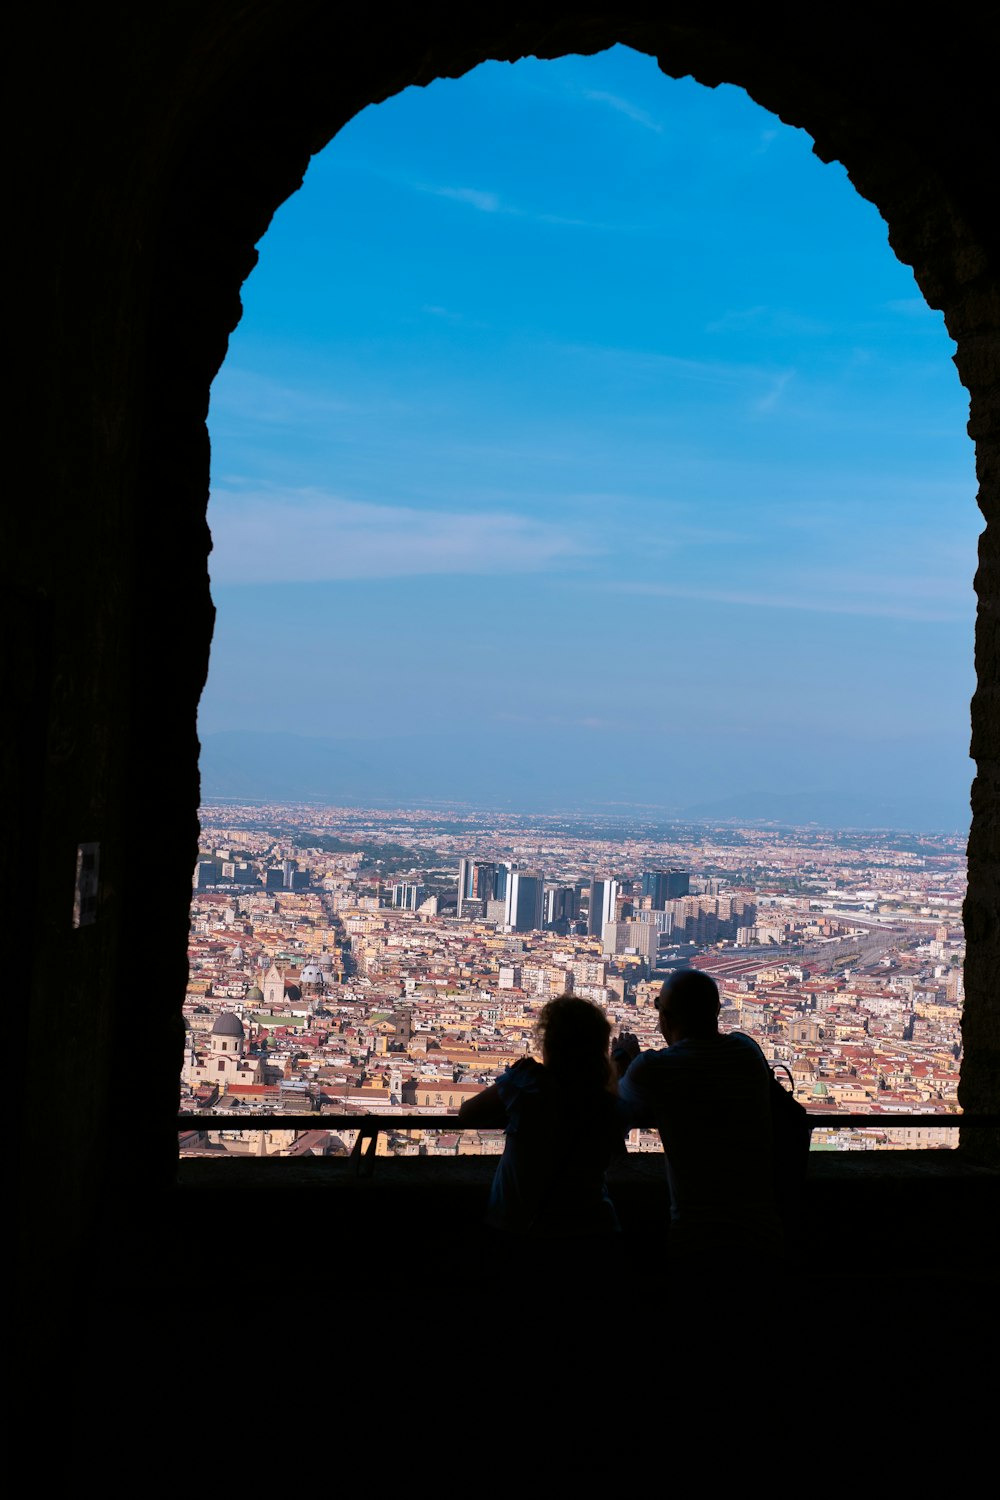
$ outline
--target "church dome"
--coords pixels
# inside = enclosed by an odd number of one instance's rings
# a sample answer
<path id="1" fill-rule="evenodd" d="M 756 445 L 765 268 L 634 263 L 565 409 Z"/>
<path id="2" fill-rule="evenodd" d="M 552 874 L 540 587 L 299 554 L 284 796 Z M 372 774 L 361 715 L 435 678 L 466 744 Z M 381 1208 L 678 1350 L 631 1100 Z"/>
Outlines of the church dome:
<path id="1" fill-rule="evenodd" d="M 245 1040 L 245 1033 L 243 1025 L 239 1017 L 233 1013 L 223 1013 L 218 1017 L 213 1026 L 212 1031 L 212 1036 L 227 1036 Z"/>
<path id="2" fill-rule="evenodd" d="M 246 996 L 247 1003 L 253 1005 L 258 1005 L 264 1002 L 264 994 L 258 985 L 254 984 L 248 992 Z"/>
<path id="3" fill-rule="evenodd" d="M 301 985 L 323 984 L 323 973 L 317 964 L 307 964 L 301 971 L 299 978 Z"/>

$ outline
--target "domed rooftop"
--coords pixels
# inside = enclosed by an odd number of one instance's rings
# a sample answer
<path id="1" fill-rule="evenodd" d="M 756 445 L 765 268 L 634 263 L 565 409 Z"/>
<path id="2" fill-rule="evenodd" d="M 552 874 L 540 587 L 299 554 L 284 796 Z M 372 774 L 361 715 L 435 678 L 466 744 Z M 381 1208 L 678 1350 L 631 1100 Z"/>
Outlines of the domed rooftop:
<path id="1" fill-rule="evenodd" d="M 262 991 L 258 985 L 254 984 L 248 992 L 246 998 L 248 1004 L 261 1004 L 264 1000 L 264 996 Z"/>
<path id="2" fill-rule="evenodd" d="M 242 1022 L 238 1016 L 233 1013 L 222 1013 L 213 1024 L 212 1035 L 217 1036 L 228 1036 L 241 1039 L 245 1039 L 245 1032 Z"/>

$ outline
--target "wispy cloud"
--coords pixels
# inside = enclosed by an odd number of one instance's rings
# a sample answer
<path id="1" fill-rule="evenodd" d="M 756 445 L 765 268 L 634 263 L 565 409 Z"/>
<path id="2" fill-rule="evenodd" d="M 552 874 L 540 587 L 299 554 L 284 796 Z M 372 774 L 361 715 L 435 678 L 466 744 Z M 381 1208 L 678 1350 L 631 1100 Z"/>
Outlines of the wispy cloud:
<path id="1" fill-rule="evenodd" d="M 485 331 L 490 329 L 491 325 L 487 322 L 474 318 L 469 317 L 466 313 L 438 304 L 423 304 L 419 310 L 425 315 L 437 319 L 443 323 L 463 328 L 470 331 Z"/>
<path id="2" fill-rule="evenodd" d="M 483 574 L 532 573 L 577 560 L 594 551 L 575 529 L 506 512 L 450 512 L 399 506 L 363 504 L 311 489 L 290 493 L 214 491 L 209 517 L 215 543 L 210 567 L 214 583 L 316 582 L 340 579 L 383 578 L 436 574 Z"/>
<path id="3" fill-rule="evenodd" d="M 618 233 L 628 233 L 633 232 L 634 226 L 624 223 L 608 223 L 596 220 L 544 212 L 529 216 L 537 223 Z"/>
<path id="4" fill-rule="evenodd" d="M 554 343 L 547 347 L 560 349 L 564 355 L 577 361 L 593 362 L 631 377 L 638 375 L 669 375 L 688 381 L 731 387 L 746 387 L 749 382 L 772 382 L 777 372 L 765 366 L 718 359 L 696 359 L 654 350 L 596 343 L 589 344 L 568 341 L 560 344 Z"/>
<path id="5" fill-rule="evenodd" d="M 627 224 L 607 223 L 577 216 L 527 209 L 503 199 L 498 192 L 468 187 L 444 186 L 414 181 L 407 185 L 415 191 L 461 203 L 481 213 L 520 219 L 526 222 L 603 231 L 632 232 L 635 226 Z"/>
<path id="6" fill-rule="evenodd" d="M 794 371 L 783 371 L 772 377 L 769 389 L 751 403 L 753 410 L 761 414 L 767 414 L 775 410 L 779 404 L 785 389 L 793 377 Z"/>
<path id="7" fill-rule="evenodd" d="M 570 716 L 547 713 L 530 713 L 497 711 L 491 715 L 493 722 L 515 725 L 527 725 L 536 728 L 543 726 L 564 729 L 618 730 L 620 726 L 618 719 L 609 719 L 591 715 L 583 716 Z"/>
<path id="8" fill-rule="evenodd" d="M 967 609 L 957 607 L 961 592 L 952 578 L 868 576 L 851 573 L 818 572 L 810 575 L 797 570 L 793 582 L 781 581 L 749 588 L 718 585 L 655 583 L 627 580 L 608 585 L 609 590 L 623 594 L 692 600 L 727 606 L 894 619 L 930 623 L 968 623 L 972 617 L 971 598 Z"/>
<path id="9" fill-rule="evenodd" d="M 599 90 L 584 90 L 584 97 L 591 101 L 603 104 L 626 117 L 630 120 L 646 129 L 659 134 L 663 132 L 663 125 L 646 111 L 629 100 L 613 93 Z"/>
<path id="10" fill-rule="evenodd" d="M 517 210 L 504 205 L 497 193 L 465 187 L 446 187 L 430 187 L 421 189 L 437 196 L 448 198 L 468 205 L 482 212 L 492 214 L 501 213 L 517 213 Z"/>
<path id="11" fill-rule="evenodd" d="M 255 371 L 228 362 L 212 389 L 211 400 L 212 421 L 234 416 L 242 420 L 279 427 L 300 425 L 326 417 L 353 414 L 372 409 L 356 399 L 346 399 L 315 384 L 288 385 Z"/>
<path id="12" fill-rule="evenodd" d="M 730 309 L 706 325 L 706 332 L 712 334 L 751 331 L 756 336 L 765 335 L 813 337 L 830 333 L 829 325 L 783 308 L 756 305 L 746 309 Z"/>
<path id="13" fill-rule="evenodd" d="M 721 392 L 729 391 L 740 406 L 751 413 L 766 415 L 777 409 L 786 390 L 796 377 L 796 369 L 715 359 L 695 359 L 653 350 L 628 348 L 607 344 L 566 343 L 544 346 L 551 351 L 558 350 L 565 358 L 574 360 L 577 375 L 591 367 L 603 378 L 646 382 L 652 390 L 660 384 L 715 387 Z"/>

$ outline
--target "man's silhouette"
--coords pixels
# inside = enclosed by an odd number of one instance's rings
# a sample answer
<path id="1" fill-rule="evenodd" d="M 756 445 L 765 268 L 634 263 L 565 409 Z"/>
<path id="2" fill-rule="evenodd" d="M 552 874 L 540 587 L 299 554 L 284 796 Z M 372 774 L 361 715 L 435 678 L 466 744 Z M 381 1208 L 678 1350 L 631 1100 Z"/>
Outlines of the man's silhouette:
<path id="1" fill-rule="evenodd" d="M 671 1200 L 670 1254 L 717 1262 L 750 1256 L 772 1257 L 781 1252 L 781 1228 L 774 1204 L 770 1068 L 755 1041 L 740 1032 L 721 1034 L 718 1027 L 720 1004 L 717 986 L 710 976 L 698 970 L 682 970 L 666 981 L 656 1002 L 665 1049 L 640 1053 L 635 1036 L 620 1036 L 612 1054 L 620 1074 L 619 1094 L 632 1125 L 656 1126 L 663 1142 Z"/>

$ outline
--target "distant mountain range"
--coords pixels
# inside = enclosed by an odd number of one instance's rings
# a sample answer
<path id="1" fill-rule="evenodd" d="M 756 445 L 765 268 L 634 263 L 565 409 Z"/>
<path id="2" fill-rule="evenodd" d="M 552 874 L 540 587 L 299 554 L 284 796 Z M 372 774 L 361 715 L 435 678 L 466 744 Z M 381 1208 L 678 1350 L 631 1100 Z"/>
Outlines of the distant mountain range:
<path id="1" fill-rule="evenodd" d="M 555 734 L 535 746 L 532 754 L 514 754 L 509 743 L 473 729 L 460 734 L 414 734 L 378 741 L 314 738 L 287 733 L 225 731 L 204 735 L 201 745 L 202 795 L 206 800 L 315 802 L 348 806 L 405 806 L 459 802 L 528 813 L 548 811 L 660 813 L 666 818 L 710 822 L 739 821 L 841 828 L 963 832 L 968 827 L 968 804 L 956 795 L 901 795 L 879 789 L 834 788 L 784 791 L 748 788 L 718 796 L 666 797 L 654 765 L 622 772 L 587 755 L 573 738 Z"/>

